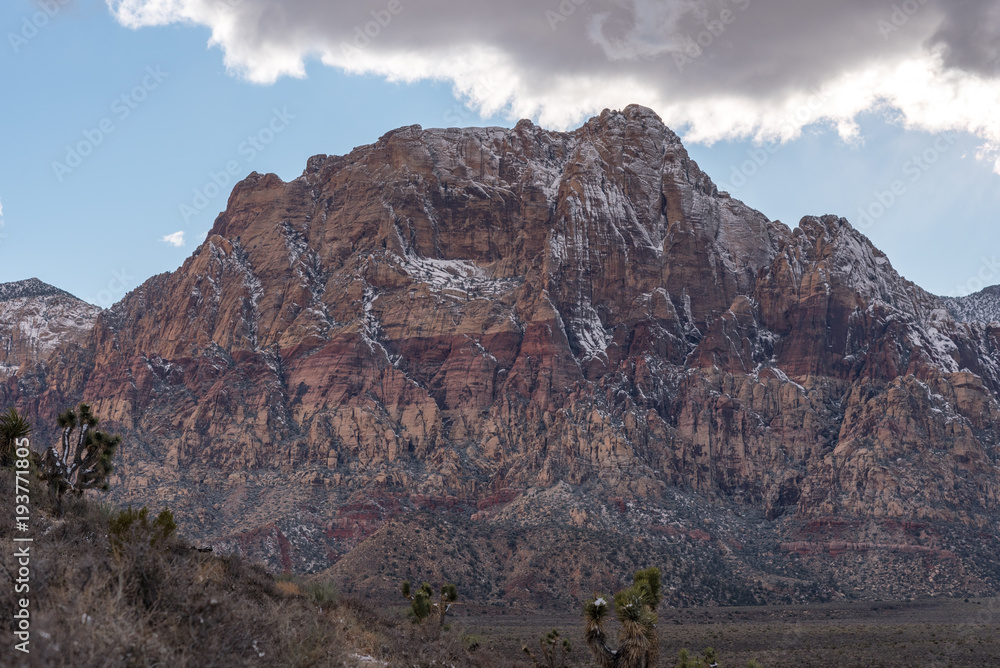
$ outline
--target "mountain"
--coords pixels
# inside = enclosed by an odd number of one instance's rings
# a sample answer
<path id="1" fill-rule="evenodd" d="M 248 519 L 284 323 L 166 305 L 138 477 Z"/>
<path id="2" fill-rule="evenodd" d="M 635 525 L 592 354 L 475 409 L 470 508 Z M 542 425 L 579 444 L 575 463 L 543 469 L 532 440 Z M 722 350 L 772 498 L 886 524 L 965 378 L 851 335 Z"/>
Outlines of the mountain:
<path id="1" fill-rule="evenodd" d="M 53 296 L 59 296 L 71 300 L 81 301 L 68 293 L 55 287 L 45 283 L 36 278 L 31 278 L 25 280 L 0 284 L 0 302 L 4 302 L 17 299 L 39 298 Z"/>
<path id="2" fill-rule="evenodd" d="M 69 343 L 81 341 L 93 325 L 100 309 L 35 278 L 0 284 L 0 379 L 13 375 L 24 362 L 43 360 L 62 343 Z"/>
<path id="3" fill-rule="evenodd" d="M 1000 322 L 1000 286 L 990 286 L 976 293 L 961 297 L 948 297 L 942 298 L 951 314 L 958 320 L 966 322 L 974 322 L 993 323 Z"/>
<path id="4" fill-rule="evenodd" d="M 1000 577 L 996 528 L 1000 495 L 996 445 L 1000 420 L 1000 325 L 956 319 L 946 302 L 899 276 L 885 255 L 842 217 L 806 217 L 792 230 L 719 191 L 652 110 L 632 106 L 602 113 L 571 133 L 550 132 L 523 120 L 513 128 L 398 129 L 344 156 L 313 156 L 301 176 L 289 182 L 256 172 L 237 185 L 205 241 L 177 271 L 154 276 L 98 317 L 85 342 L 23 368 L 0 389 L 0 397 L 29 411 L 45 438 L 58 408 L 83 399 L 125 436 L 113 497 L 122 502 L 171 505 L 189 535 L 292 570 L 330 572 L 369 591 L 391 595 L 402 577 L 447 576 L 484 601 L 545 605 L 610 586 L 634 565 L 662 564 L 674 604 L 996 592 Z"/>

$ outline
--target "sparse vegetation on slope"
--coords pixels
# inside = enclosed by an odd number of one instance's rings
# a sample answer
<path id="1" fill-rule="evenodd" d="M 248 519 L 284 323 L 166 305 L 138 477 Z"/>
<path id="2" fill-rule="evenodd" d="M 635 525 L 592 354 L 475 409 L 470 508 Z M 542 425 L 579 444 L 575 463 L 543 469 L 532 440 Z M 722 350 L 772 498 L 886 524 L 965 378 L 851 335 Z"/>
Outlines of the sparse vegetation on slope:
<path id="1" fill-rule="evenodd" d="M 154 529 L 140 521 L 122 522 L 123 514 L 86 499 L 68 498 L 59 517 L 40 485 L 32 483 L 32 499 L 39 502 L 33 507 L 32 638 L 31 652 L 17 665 L 64 666 L 270 666 L 342 665 L 346 644 L 336 626 L 308 600 L 290 597 L 277 590 L 272 574 L 236 558 L 198 552 L 163 530 L 162 520 Z M 7 520 L 0 531 L 3 555 L 0 561 L 8 573 L 14 571 L 13 528 Z M 13 498 L 13 477 L 4 474 L 0 483 L 0 498 Z M 5 635 L 12 631 L 10 619 L 0 622 Z M 1 663 L 22 658 L 8 655 Z M 3 596 L 13 595 L 5 586 Z"/>
<path id="2" fill-rule="evenodd" d="M 0 649 L 0 666 L 114 667 L 155 666 L 202 668 L 241 666 L 352 667 L 455 665 L 491 668 L 527 665 L 483 650 L 457 629 L 443 632 L 439 623 L 412 625 L 398 609 L 379 614 L 363 602 L 339 596 L 333 583 L 321 580 L 304 581 L 294 576 L 277 576 L 240 558 L 199 551 L 177 536 L 169 509 L 154 516 L 145 508 L 120 510 L 84 497 L 67 496 L 60 515 L 42 483 L 32 479 L 30 491 L 32 501 L 31 653 L 21 656 L 8 645 Z M 0 523 L 0 569 L 7 575 L 18 572 L 14 551 L 15 527 L 9 516 Z M 0 471 L 0 499 L 14 498 L 14 477 L 8 468 Z M 0 596 L 5 609 L 13 608 L 13 587 L 5 586 Z M 9 614 L 0 619 L 0 633 L 9 637 L 14 629 Z M 445 597 L 455 599 L 449 587 Z"/>

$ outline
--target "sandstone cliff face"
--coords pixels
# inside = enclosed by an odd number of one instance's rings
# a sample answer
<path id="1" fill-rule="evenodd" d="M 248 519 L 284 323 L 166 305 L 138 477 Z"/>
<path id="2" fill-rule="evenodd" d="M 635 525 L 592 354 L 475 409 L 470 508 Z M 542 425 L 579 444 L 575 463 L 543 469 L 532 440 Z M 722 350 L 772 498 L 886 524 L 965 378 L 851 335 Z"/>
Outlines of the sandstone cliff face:
<path id="1" fill-rule="evenodd" d="M 524 120 L 512 129 L 397 130 L 345 156 L 314 156 L 298 180 L 253 174 L 237 186 L 206 240 L 178 271 L 154 277 L 99 317 L 84 347 L 22 370 L 2 391 L 45 421 L 60 403 L 83 398 L 126 435 L 119 497 L 168 501 L 207 539 L 252 542 L 263 527 L 286 565 L 313 570 L 334 561 L 405 509 L 449 502 L 488 522 L 504 516 L 478 507 L 483 500 L 564 483 L 647 508 L 671 503 L 674 488 L 693 492 L 704 502 L 762 513 L 790 546 L 800 539 L 796 522 L 835 515 L 868 520 L 944 522 L 984 530 L 998 519 L 997 429 L 1000 424 L 1000 326 L 956 320 L 943 302 L 900 277 L 864 236 L 838 217 L 806 218 L 793 231 L 720 192 L 651 110 L 634 106 L 594 118 L 572 133 L 548 132 Z M 395 498 L 351 519 L 351 504 L 381 494 Z M 845 544 L 891 544 L 840 535 Z"/>
<path id="2" fill-rule="evenodd" d="M 44 360 L 61 344 L 80 343 L 88 333 L 101 309 L 80 300 L 65 292 L 36 279 L 28 279 L 22 281 L 0 284 L 0 380 L 12 376 L 24 363 Z"/>

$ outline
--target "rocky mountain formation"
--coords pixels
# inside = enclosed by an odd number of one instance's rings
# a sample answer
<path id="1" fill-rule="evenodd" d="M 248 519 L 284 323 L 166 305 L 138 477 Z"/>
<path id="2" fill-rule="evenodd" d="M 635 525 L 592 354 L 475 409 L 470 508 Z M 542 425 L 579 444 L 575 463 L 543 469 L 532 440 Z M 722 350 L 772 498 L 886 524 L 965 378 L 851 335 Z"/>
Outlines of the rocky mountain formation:
<path id="1" fill-rule="evenodd" d="M 664 563 L 674 602 L 765 600 L 769 597 L 878 596 L 996 592 L 1000 577 L 997 557 L 1000 324 L 955 317 L 955 307 L 897 275 L 886 256 L 841 217 L 807 217 L 793 230 L 719 191 L 653 111 L 632 106 L 594 118 L 572 133 L 550 132 L 523 120 L 513 128 L 398 129 L 344 156 L 313 156 L 297 180 L 253 173 L 236 187 L 205 241 L 176 272 L 155 276 L 99 316 L 86 338 L 22 368 L 0 388 L 0 398 L 30 412 L 44 434 L 58 408 L 84 398 L 125 437 L 114 495 L 121 501 L 171 505 L 190 535 L 300 571 L 331 570 L 374 591 L 392 591 L 407 568 L 437 570 L 493 602 L 519 595 L 538 604 L 590 590 L 652 560 Z M 545 572 L 531 564 L 551 563 L 553 546 L 578 558 L 571 572 Z"/>
<path id="2" fill-rule="evenodd" d="M 0 379 L 12 376 L 24 362 L 44 360 L 61 344 L 80 342 L 92 327 L 100 309 L 35 278 L 0 285 Z"/>
<path id="3" fill-rule="evenodd" d="M 1000 322 L 1000 286 L 992 286 L 972 294 L 961 297 L 947 297 L 943 298 L 951 314 L 958 320 L 970 322 Z"/>

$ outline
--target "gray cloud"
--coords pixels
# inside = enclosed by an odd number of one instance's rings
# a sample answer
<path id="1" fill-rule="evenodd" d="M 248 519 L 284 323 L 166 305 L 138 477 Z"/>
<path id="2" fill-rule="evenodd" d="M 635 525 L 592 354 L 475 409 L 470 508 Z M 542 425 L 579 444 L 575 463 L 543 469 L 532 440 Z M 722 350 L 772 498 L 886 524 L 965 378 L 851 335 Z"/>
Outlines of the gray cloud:
<path id="1" fill-rule="evenodd" d="M 653 106 L 671 124 L 689 128 L 695 138 L 706 141 L 733 136 L 793 136 L 804 124 L 826 120 L 848 137 L 858 113 L 884 105 L 898 110 L 907 124 L 928 129 L 959 129 L 977 132 L 990 142 L 1000 141 L 1000 121 L 985 117 L 987 102 L 1000 101 L 996 64 L 1000 16 L 997 3 L 980 0 L 897 0 L 896 4 L 854 0 L 588 0 L 369 0 L 362 2 L 315 0 L 106 0 L 121 23 L 135 28 L 183 21 L 209 25 L 230 69 L 255 81 L 270 82 L 284 75 L 304 76 L 304 61 L 317 56 L 327 65 L 404 80 L 433 78 L 453 81 L 457 92 L 485 111 L 535 117 L 551 125 L 569 125 L 602 108 L 638 102 Z M 975 96 L 949 123 L 927 98 L 935 93 L 949 99 Z M 820 89 L 825 106 L 787 131 L 787 117 Z M 978 88 L 985 83 L 991 92 L 984 98 Z"/>
<path id="2" fill-rule="evenodd" d="M 942 44 L 946 49 L 945 61 L 948 66 L 995 77 L 1000 73 L 1000 3 L 981 0 L 951 0 L 948 5 L 948 10 L 938 30 L 929 41 L 930 45 Z"/>

